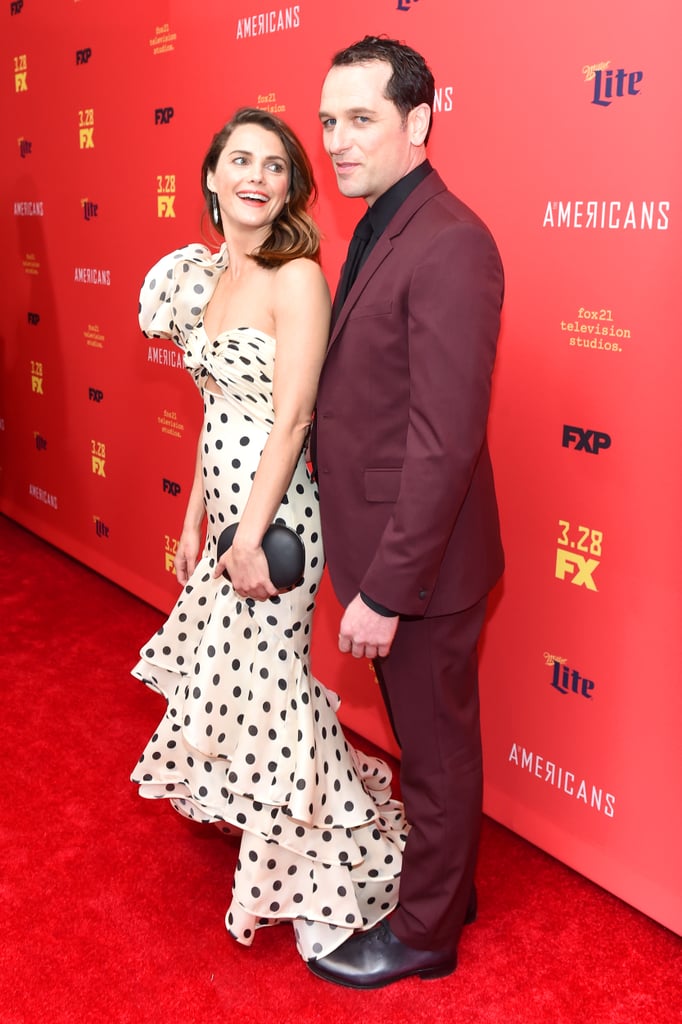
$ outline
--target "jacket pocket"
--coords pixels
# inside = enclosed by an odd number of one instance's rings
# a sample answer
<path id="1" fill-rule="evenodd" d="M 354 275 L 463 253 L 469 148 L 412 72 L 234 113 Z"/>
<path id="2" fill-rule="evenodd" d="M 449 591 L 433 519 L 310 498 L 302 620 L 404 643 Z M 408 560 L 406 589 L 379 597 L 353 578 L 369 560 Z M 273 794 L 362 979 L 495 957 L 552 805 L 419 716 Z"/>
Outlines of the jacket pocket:
<path id="1" fill-rule="evenodd" d="M 383 469 L 365 469 L 364 474 L 364 483 L 365 499 L 370 502 L 395 502 L 398 497 L 401 480 L 401 468 L 385 468 Z"/>
<path id="2" fill-rule="evenodd" d="M 366 317 L 372 317 L 385 316 L 391 314 L 393 307 L 392 297 L 376 301 L 363 303 L 361 297 L 349 313 L 349 320 L 353 320 Z"/>

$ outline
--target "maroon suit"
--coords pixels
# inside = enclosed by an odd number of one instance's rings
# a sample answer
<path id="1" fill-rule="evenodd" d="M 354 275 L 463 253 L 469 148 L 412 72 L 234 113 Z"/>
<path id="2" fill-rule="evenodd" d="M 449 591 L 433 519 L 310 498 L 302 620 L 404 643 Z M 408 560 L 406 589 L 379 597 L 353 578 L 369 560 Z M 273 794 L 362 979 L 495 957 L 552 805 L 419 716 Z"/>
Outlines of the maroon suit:
<path id="1" fill-rule="evenodd" d="M 476 653 L 487 594 L 502 573 L 503 557 L 486 427 L 503 289 L 503 272 L 495 243 L 482 221 L 449 191 L 434 170 L 413 189 L 374 246 L 337 317 L 319 387 L 315 440 L 324 543 L 332 582 L 340 602 L 346 606 L 359 591 L 402 616 L 390 654 L 374 663 L 402 752 L 401 785 L 411 831 L 404 858 L 399 905 L 390 926 L 399 939 L 415 948 L 450 949 L 456 947 L 473 880 L 480 825 L 482 783 Z"/>

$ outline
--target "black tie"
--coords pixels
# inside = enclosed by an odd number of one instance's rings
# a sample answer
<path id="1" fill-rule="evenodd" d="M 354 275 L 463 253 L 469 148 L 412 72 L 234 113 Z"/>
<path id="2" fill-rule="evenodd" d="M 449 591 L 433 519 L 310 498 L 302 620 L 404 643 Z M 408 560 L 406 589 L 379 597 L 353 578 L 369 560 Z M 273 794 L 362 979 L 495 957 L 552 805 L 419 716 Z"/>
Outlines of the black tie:
<path id="1" fill-rule="evenodd" d="M 372 228 L 369 218 L 369 209 L 356 227 L 350 242 L 348 252 L 334 301 L 334 314 L 336 315 L 341 308 L 356 279 L 360 269 L 368 253 L 368 245 L 372 235 Z"/>

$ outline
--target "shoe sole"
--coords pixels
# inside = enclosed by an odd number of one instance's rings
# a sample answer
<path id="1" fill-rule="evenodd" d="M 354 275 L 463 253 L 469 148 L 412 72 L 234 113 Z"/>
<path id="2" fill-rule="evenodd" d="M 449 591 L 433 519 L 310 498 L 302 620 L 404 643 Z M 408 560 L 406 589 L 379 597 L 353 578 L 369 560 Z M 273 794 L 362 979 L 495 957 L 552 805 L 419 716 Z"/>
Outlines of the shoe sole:
<path id="1" fill-rule="evenodd" d="M 382 988 L 394 983 L 413 977 L 417 977 L 421 980 L 435 980 L 448 976 L 455 971 L 457 963 L 428 968 L 418 969 L 397 977 L 370 983 L 359 983 L 331 976 L 315 969 L 312 965 L 315 961 L 307 961 L 307 967 L 315 976 L 323 980 L 345 987 L 361 990 L 368 990 Z"/>

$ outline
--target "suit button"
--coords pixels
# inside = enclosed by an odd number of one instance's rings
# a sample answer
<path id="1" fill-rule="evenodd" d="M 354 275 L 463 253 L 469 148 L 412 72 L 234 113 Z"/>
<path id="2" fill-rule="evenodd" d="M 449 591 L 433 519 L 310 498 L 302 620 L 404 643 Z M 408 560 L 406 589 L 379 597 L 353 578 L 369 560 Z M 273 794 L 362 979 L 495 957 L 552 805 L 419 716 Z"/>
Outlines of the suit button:
<path id="1" fill-rule="evenodd" d="M 419 593 L 419 599 L 422 600 L 426 599 L 427 595 L 427 591 L 425 590 L 420 590 Z"/>

